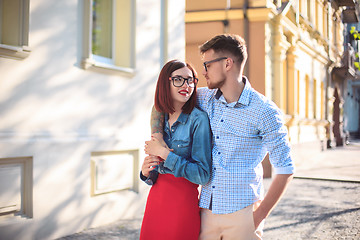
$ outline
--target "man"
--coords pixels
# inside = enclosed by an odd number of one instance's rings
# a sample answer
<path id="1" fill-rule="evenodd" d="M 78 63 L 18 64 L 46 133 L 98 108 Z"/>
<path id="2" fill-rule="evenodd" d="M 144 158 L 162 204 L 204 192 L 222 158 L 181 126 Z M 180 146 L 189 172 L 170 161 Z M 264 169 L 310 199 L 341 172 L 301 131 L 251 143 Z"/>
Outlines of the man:
<path id="1" fill-rule="evenodd" d="M 203 74 L 207 82 L 208 88 L 199 88 L 197 92 L 198 107 L 208 113 L 213 134 L 212 165 L 212 174 L 210 182 L 202 187 L 200 199 L 201 217 L 201 231 L 199 239 L 245 239 L 261 239 L 262 233 L 263 220 L 267 217 L 280 199 L 292 177 L 294 171 L 294 167 L 287 138 L 287 130 L 282 120 L 282 114 L 275 104 L 252 88 L 249 81 L 243 74 L 247 53 L 245 42 L 240 36 L 224 34 L 216 36 L 202 45 L 200 49 L 204 62 Z M 263 171 L 261 163 L 268 152 L 270 161 L 275 171 L 275 176 L 264 198 Z M 153 121 L 153 125 L 158 126 L 159 122 Z M 158 118 L 153 115 L 153 120 Z"/>

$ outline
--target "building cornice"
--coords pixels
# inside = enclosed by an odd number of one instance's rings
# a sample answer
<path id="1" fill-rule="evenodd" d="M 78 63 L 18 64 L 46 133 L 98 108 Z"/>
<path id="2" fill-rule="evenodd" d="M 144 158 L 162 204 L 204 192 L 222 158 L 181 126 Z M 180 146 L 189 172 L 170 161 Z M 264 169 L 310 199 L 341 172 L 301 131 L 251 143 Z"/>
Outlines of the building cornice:
<path id="1" fill-rule="evenodd" d="M 228 20 L 240 20 L 245 18 L 244 9 L 228 9 L 230 10 L 223 9 L 218 10 L 194 11 L 189 11 L 185 13 L 185 23 L 204 22 L 210 22 Z M 267 21 L 272 18 L 275 14 L 274 10 L 267 8 L 250 8 L 246 10 L 246 17 L 251 21 Z"/>

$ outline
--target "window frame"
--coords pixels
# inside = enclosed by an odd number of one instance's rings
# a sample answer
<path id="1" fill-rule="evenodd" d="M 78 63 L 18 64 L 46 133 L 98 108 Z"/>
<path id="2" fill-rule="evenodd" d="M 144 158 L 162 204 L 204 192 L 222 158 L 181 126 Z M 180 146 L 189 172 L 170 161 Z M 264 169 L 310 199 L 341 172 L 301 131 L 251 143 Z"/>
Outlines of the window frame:
<path id="1" fill-rule="evenodd" d="M 135 23 L 136 16 L 135 12 L 136 1 L 128 0 L 130 5 L 131 10 L 130 17 L 130 31 L 129 35 L 130 39 L 130 53 L 128 57 L 130 67 L 116 65 L 113 58 L 112 62 L 108 61 L 103 61 L 101 57 L 92 53 L 92 6 L 93 0 L 85 0 L 83 4 L 83 38 L 82 57 L 80 65 L 83 69 L 87 70 L 91 70 L 103 72 L 113 74 L 121 74 L 127 76 L 134 76 L 135 72 L 135 37 L 136 21 Z M 118 48 L 115 41 L 116 26 L 114 22 L 116 18 L 115 12 L 116 6 L 118 0 L 113 0 L 113 22 L 112 47 L 113 57 L 114 59 L 114 53 Z"/>
<path id="2" fill-rule="evenodd" d="M 0 11 L 0 57 L 10 58 L 15 59 L 21 60 L 29 56 L 31 51 L 28 45 L 29 35 L 29 8 L 30 0 L 19 0 L 19 9 L 16 9 L 18 14 L 17 16 L 20 18 L 19 22 L 20 22 L 17 30 L 19 35 L 18 45 L 5 44 L 2 43 L 1 36 L 3 34 L 2 29 L 2 11 Z M 4 9 L 3 8 L 4 1 L 0 1 L 0 9 Z"/>
<path id="3" fill-rule="evenodd" d="M 0 158 L 0 167 L 10 167 L 17 166 L 21 168 L 21 184 L 20 193 L 21 197 L 20 208 L 17 210 L 7 212 L 0 215 L 0 226 L 4 221 L 4 219 L 25 218 L 29 219 L 33 218 L 33 156 L 27 157 L 2 158 Z"/>

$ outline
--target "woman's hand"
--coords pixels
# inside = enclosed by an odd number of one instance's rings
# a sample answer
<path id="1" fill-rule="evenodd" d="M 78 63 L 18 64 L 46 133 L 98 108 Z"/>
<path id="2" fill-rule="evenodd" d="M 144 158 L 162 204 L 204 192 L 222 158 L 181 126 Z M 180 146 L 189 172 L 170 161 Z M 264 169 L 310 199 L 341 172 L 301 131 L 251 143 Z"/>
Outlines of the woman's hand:
<path id="1" fill-rule="evenodd" d="M 160 157 L 152 156 L 147 156 L 146 158 L 145 156 L 144 162 L 143 162 L 141 170 L 143 176 L 144 175 L 145 177 L 149 177 L 150 172 L 155 168 L 155 166 L 159 165 L 161 161 L 162 160 L 158 158 Z"/>
<path id="2" fill-rule="evenodd" d="M 161 145 L 162 146 L 166 148 L 170 151 L 174 151 L 173 150 L 169 148 L 163 139 L 163 134 L 159 133 L 154 133 L 150 136 L 153 138 L 157 139 Z"/>
<path id="3" fill-rule="evenodd" d="M 145 144 L 145 153 L 149 155 L 151 155 L 158 156 L 165 160 L 170 152 L 171 151 L 166 144 L 162 139 L 162 137 L 160 141 L 157 137 L 153 136 L 152 136 L 150 141 L 146 141 Z"/>

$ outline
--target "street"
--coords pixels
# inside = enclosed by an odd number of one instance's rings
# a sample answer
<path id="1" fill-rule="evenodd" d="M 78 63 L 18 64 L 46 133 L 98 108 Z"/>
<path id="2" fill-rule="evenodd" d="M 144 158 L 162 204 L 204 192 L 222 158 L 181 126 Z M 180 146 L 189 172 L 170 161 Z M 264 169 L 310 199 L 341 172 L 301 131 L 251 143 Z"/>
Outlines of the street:
<path id="1" fill-rule="evenodd" d="M 296 162 L 297 172 L 294 178 L 282 199 L 266 221 L 264 232 L 264 240 L 303 240 L 316 239 L 323 240 L 346 239 L 360 239 L 360 146 L 359 142 L 354 142 L 349 145 L 342 147 L 326 150 L 322 152 L 310 155 L 308 151 L 303 152 L 302 161 L 299 161 L 299 153 L 297 156 Z M 119 239 L 134 240 L 139 238 L 139 234 L 142 215 L 139 218 L 127 220 L 121 220 L 110 225 L 86 230 L 80 233 L 62 238 L 60 240 L 107 239 Z M 266 189 L 269 185 L 272 179 L 264 179 Z"/>

